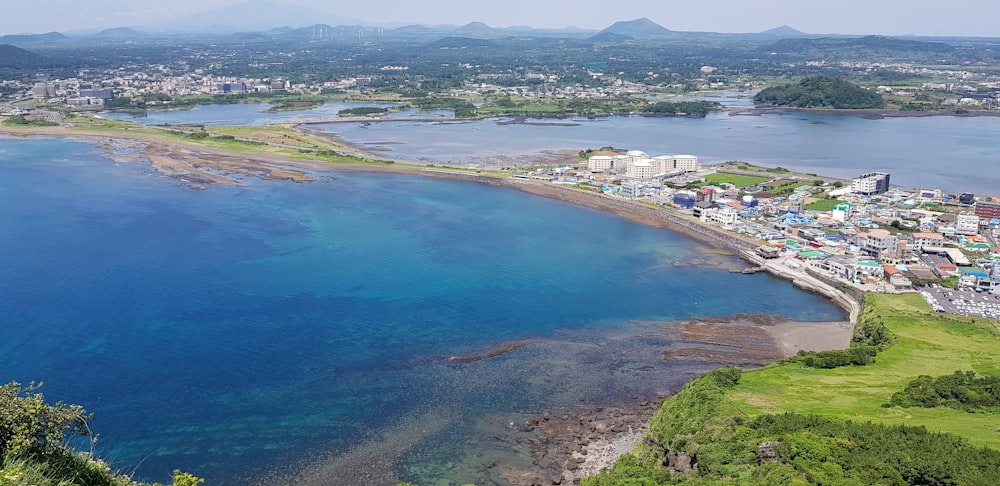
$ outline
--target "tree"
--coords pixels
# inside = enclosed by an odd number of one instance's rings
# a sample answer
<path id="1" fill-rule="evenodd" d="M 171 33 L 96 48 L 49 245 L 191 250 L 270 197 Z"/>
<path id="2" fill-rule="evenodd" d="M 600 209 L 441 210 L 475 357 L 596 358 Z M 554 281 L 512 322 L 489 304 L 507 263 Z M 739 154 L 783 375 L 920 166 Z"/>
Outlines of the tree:
<path id="1" fill-rule="evenodd" d="M 88 421 L 93 417 L 78 405 L 67 405 L 62 402 L 51 405 L 46 404 L 43 395 L 37 391 L 43 384 L 33 382 L 24 387 L 19 382 L 12 382 L 0 387 L 0 457 L 35 457 L 49 453 L 64 446 L 65 439 L 69 436 L 91 436 Z"/>
<path id="2" fill-rule="evenodd" d="M 205 479 L 193 475 L 179 470 L 174 470 L 172 478 L 172 486 L 197 486 L 205 482 Z"/>

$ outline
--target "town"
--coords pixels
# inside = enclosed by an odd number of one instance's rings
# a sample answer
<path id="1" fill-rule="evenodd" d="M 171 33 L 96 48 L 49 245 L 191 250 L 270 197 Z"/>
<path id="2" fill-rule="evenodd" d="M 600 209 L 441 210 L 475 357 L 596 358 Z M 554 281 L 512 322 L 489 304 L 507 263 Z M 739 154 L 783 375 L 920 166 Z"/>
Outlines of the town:
<path id="1" fill-rule="evenodd" d="M 791 173 L 783 169 L 759 169 L 739 162 L 702 166 L 695 155 L 649 156 L 640 150 L 610 150 L 596 151 L 577 165 L 519 173 L 518 177 L 599 192 L 606 197 L 665 207 L 708 225 L 720 228 L 749 241 L 759 242 L 755 256 L 780 261 L 782 265 L 867 292 L 921 292 L 936 311 L 995 318 L 1000 316 L 1000 197 L 978 196 L 970 193 L 950 194 L 937 189 L 910 189 L 891 185 L 889 173 L 870 172 L 847 181 Z"/>

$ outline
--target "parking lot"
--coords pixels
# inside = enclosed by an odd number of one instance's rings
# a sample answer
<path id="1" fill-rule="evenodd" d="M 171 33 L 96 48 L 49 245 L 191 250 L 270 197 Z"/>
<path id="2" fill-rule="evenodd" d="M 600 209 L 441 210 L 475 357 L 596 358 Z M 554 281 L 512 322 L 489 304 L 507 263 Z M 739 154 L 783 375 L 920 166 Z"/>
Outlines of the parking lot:
<path id="1" fill-rule="evenodd" d="M 1000 319 L 1000 296 L 984 292 L 962 291 L 934 286 L 929 286 L 921 289 L 921 293 L 935 311 L 952 314 Z"/>

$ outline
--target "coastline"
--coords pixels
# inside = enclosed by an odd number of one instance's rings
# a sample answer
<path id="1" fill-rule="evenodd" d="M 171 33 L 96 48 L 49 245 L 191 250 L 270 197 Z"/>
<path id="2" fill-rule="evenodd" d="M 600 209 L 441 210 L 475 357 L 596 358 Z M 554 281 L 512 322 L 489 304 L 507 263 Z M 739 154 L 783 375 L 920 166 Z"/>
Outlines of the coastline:
<path id="1" fill-rule="evenodd" d="M 199 189 L 212 184 L 240 184 L 244 177 L 309 182 L 315 180 L 313 173 L 363 172 L 415 175 L 472 182 L 521 191 L 601 211 L 634 221 L 679 232 L 717 249 L 753 261 L 751 251 L 758 243 L 695 220 L 680 213 L 591 192 L 534 181 L 413 165 L 332 164 L 271 154 L 244 154 L 179 140 L 168 140 L 144 134 L 112 134 L 96 131 L 70 130 L 60 127 L 29 129 L 10 129 L 0 126 L 0 134 L 18 137 L 63 137 L 85 140 L 105 150 L 113 160 L 126 163 L 148 160 L 153 168 L 189 187 Z M 534 471 L 516 468 L 496 472 L 513 484 L 547 484 L 544 480 L 557 484 L 595 473 L 614 464 L 618 457 L 636 445 L 663 397 L 633 398 L 633 403 L 616 408 L 584 408 L 556 419 L 529 418 L 510 440 L 532 457 L 537 454 L 549 455 L 549 466 Z M 750 358 L 739 354 L 707 354 L 700 351 L 684 351 L 676 357 L 701 359 L 711 363 L 759 366 L 803 349 L 814 350 L 842 348 L 848 345 L 857 313 L 847 302 L 852 300 L 840 291 L 801 272 L 765 265 L 768 271 L 797 285 L 831 298 L 845 309 L 851 317 L 849 322 L 819 323 L 797 323 L 774 318 L 760 319 L 752 325 L 764 329 L 755 335 Z M 745 341 L 715 333 L 719 319 L 696 319 L 680 325 L 691 341 L 730 348 Z M 387 463 L 383 452 L 361 454 Z M 655 336 L 659 324 L 639 323 L 650 327 Z M 377 155 L 366 154 L 368 159 L 381 160 Z M 602 410 L 614 410 L 604 416 Z M 536 435 L 544 433 L 544 440 Z"/>

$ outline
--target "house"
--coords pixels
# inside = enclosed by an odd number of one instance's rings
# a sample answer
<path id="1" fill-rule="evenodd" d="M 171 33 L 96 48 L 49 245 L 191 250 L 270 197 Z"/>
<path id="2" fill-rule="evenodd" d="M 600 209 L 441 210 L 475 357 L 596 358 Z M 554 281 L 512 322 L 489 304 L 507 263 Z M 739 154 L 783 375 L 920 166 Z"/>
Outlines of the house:
<path id="1" fill-rule="evenodd" d="M 944 237 L 940 233 L 922 232 L 917 232 L 912 234 L 913 240 L 913 248 L 915 252 L 919 253 L 923 252 L 923 248 L 927 246 L 938 247 L 942 247 L 944 243 Z"/>

